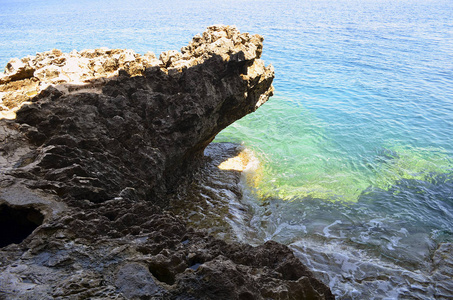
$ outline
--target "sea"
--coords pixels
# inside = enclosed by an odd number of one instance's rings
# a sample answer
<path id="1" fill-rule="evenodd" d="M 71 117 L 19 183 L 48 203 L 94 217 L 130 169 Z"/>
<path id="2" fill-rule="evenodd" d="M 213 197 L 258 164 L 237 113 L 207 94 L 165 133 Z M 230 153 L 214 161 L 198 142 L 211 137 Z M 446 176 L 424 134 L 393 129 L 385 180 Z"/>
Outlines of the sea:
<path id="1" fill-rule="evenodd" d="M 453 299 L 453 1 L 449 0 L 215 0 L 173 1 L 151 0 L 78 0 L 0 0 L 0 72 L 12 57 L 19 58 L 56 48 L 66 52 L 101 47 L 131 49 L 142 54 L 151 51 L 157 54 L 187 45 L 192 37 L 214 24 L 236 25 L 241 32 L 263 35 L 264 39 L 263 61 L 275 67 L 274 96 L 254 113 L 234 123 L 219 134 L 215 141 L 241 143 L 256 159 L 243 182 L 242 209 L 237 213 L 247 215 L 234 221 L 235 240 L 256 245 L 272 240 L 288 245 L 319 279 L 328 285 L 338 299 Z M 218 193 L 222 200 L 228 208 L 228 193 Z"/>

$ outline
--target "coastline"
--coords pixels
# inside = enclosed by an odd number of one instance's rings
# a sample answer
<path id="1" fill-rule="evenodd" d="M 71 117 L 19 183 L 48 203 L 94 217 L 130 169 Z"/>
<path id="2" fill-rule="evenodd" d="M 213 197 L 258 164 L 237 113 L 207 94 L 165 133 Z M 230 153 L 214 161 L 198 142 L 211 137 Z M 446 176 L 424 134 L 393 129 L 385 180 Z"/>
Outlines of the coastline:
<path id="1" fill-rule="evenodd" d="M 2 213 L 24 217 L 36 226 L 20 243 L 13 242 L 0 249 L 2 253 L 0 283 L 3 297 L 91 297 L 135 299 L 145 297 L 169 299 L 281 299 L 292 298 L 334 299 L 330 290 L 313 276 L 286 246 L 273 242 L 254 247 L 245 244 L 225 242 L 188 227 L 183 219 L 165 210 L 171 195 L 184 195 L 193 179 L 193 173 L 207 160 L 202 153 L 219 131 L 243 116 L 254 111 L 272 95 L 273 68 L 265 66 L 261 60 L 262 38 L 257 35 L 241 34 L 234 26 L 212 26 L 179 52 L 167 51 L 157 59 L 150 54 L 148 59 L 133 54 L 128 61 L 102 59 L 119 53 L 114 50 L 101 49 L 79 53 L 80 57 L 87 56 L 89 62 L 103 61 L 89 65 L 88 72 L 79 71 L 64 70 L 71 57 L 56 50 L 42 54 L 43 67 L 37 69 L 30 58 L 14 61 L 7 66 L 8 73 L 1 80 L 5 107 L 15 113 L 0 121 L 2 160 L 0 200 Z M 224 170 L 237 179 L 240 171 Z M 187 194 L 178 201 L 192 201 Z M 230 187 L 234 195 L 235 181 Z M 88 78 L 87 73 L 100 75 Z M 13 201 L 24 196 L 21 203 Z"/>

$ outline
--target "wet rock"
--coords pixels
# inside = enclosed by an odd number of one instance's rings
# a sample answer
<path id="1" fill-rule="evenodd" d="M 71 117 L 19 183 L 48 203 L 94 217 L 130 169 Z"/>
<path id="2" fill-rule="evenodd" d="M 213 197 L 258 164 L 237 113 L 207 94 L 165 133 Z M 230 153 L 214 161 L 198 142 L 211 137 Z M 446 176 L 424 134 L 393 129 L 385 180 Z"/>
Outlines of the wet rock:
<path id="1" fill-rule="evenodd" d="M 212 26 L 179 52 L 164 52 L 159 60 L 151 53 L 140 56 L 129 50 L 94 49 L 67 54 L 54 50 L 11 63 L 0 83 L 3 108 L 16 110 L 16 118 L 0 120 L 0 202 L 5 205 L 34 207 L 35 218 L 27 213 L 26 218 L 39 221 L 38 227 L 21 242 L 13 242 L 0 249 L 0 298 L 31 299 L 261 299 L 334 299 L 329 289 L 314 278 L 287 247 L 272 241 L 257 247 L 238 243 L 227 243 L 188 227 L 184 218 L 167 211 L 171 199 L 184 202 L 192 201 L 188 189 L 197 170 L 206 163 L 205 149 L 218 132 L 236 120 L 255 110 L 272 95 L 273 68 L 261 62 L 262 37 L 239 32 L 234 26 Z M 232 192 L 240 196 L 239 188 L 232 186 Z"/>
<path id="2" fill-rule="evenodd" d="M 432 277 L 435 282 L 436 297 L 441 298 L 447 299 L 453 289 L 453 283 L 450 278 L 453 278 L 453 243 L 442 243 L 439 247 L 434 253 L 433 257 L 434 269 Z"/>

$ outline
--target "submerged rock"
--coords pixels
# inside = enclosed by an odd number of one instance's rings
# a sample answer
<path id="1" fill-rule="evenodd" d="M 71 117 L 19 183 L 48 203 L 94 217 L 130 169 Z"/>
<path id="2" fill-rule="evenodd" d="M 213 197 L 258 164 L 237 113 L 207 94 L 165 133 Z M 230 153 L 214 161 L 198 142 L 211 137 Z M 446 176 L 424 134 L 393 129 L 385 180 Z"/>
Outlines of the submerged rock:
<path id="1" fill-rule="evenodd" d="M 180 52 L 174 51 L 162 53 L 159 60 L 152 53 L 141 56 L 129 50 L 96 49 L 66 54 L 55 50 L 8 63 L 5 74 L 0 79 L 3 115 L 9 117 L 0 121 L 0 203 L 7 211 L 24 212 L 20 217 L 36 224 L 37 228 L 19 244 L 13 243 L 0 249 L 0 297 L 24 299 L 36 298 L 193 299 L 333 299 L 329 289 L 313 277 L 287 247 L 274 242 L 255 247 L 237 243 L 227 243 L 187 227 L 184 219 L 164 210 L 177 194 L 180 201 L 192 201 L 185 192 L 191 181 L 191 176 L 204 160 L 203 151 L 221 130 L 236 120 L 255 110 L 272 95 L 273 68 L 260 61 L 263 38 L 257 35 L 242 34 L 234 27 L 213 25 Z"/>

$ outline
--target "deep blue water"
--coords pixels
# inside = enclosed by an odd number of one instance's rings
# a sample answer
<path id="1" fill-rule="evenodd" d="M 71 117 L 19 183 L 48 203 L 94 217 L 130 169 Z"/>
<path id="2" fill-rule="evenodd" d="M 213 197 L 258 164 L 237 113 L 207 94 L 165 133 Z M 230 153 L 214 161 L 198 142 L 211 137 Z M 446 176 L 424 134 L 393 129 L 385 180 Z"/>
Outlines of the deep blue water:
<path id="1" fill-rule="evenodd" d="M 349 299 L 413 297 L 423 299 L 435 298 L 441 292 L 430 279 L 432 254 L 442 242 L 453 242 L 453 2 L 421 0 L 393 1 L 323 1 L 237 1 L 119 1 L 8 1 L 0 0 L 0 69 L 13 57 L 21 57 L 56 48 L 66 51 L 100 47 L 132 49 L 140 53 L 179 49 L 211 24 L 235 24 L 242 32 L 259 33 L 265 37 L 263 59 L 276 67 L 275 96 L 255 113 L 234 124 L 218 137 L 217 141 L 234 141 L 244 143 L 261 161 L 244 202 L 251 207 L 251 221 L 244 225 L 244 241 L 256 243 L 271 239 L 290 245 L 321 279 L 328 283 L 340 298 Z M 358 279 L 363 272 L 370 278 L 367 283 Z M 383 283 L 382 276 L 390 279 Z"/>

